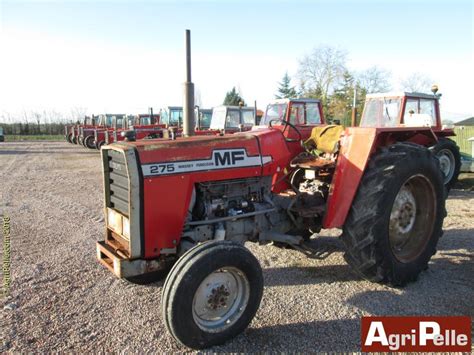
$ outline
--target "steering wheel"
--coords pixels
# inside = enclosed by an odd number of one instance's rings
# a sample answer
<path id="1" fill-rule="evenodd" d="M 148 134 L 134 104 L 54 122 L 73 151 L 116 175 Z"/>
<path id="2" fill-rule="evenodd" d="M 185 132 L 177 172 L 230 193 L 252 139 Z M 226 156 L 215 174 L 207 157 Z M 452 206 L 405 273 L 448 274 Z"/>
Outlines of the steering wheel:
<path id="1" fill-rule="evenodd" d="M 286 141 L 289 142 L 296 142 L 301 141 L 303 140 L 302 135 L 298 128 L 293 124 L 288 121 L 284 120 L 277 119 L 273 119 L 269 121 L 268 125 L 271 129 L 272 127 L 272 122 L 280 122 L 284 123 L 285 127 L 283 131 L 285 130 L 287 126 L 293 128 L 298 135 L 298 139 L 285 138 Z"/>

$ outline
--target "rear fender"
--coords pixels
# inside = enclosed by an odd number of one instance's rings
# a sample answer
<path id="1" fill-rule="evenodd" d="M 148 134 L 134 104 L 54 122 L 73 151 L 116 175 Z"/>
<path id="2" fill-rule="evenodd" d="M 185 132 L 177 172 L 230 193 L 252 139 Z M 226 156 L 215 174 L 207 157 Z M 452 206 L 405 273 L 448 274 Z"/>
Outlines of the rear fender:
<path id="1" fill-rule="evenodd" d="M 381 147 L 388 146 L 400 141 L 410 142 L 426 146 L 434 145 L 437 141 L 437 137 L 429 127 L 424 128 L 406 128 L 402 127 L 386 128 L 373 128 L 351 127 L 346 129 L 344 135 L 341 139 L 341 145 L 336 168 L 330 188 L 326 212 L 323 222 L 323 228 L 341 228 L 344 224 L 352 204 L 354 198 L 370 157 Z"/>

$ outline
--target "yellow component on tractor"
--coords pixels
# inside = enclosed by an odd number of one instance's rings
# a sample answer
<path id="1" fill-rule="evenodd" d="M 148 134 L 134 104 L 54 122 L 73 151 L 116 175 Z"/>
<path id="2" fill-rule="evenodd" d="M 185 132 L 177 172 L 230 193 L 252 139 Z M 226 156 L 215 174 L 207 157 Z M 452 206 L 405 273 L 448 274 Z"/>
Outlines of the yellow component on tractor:
<path id="1" fill-rule="evenodd" d="M 337 151 L 338 147 L 338 143 L 341 135 L 344 129 L 344 127 L 340 125 L 330 125 L 324 126 L 313 127 L 310 138 L 305 141 L 304 144 L 310 151 L 315 149 L 322 152 L 331 154 Z"/>

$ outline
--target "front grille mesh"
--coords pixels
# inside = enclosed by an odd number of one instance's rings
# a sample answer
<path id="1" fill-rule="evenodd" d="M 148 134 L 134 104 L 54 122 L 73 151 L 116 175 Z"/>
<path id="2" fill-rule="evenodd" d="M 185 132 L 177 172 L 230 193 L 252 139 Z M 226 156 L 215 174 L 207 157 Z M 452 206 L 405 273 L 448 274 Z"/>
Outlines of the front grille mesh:
<path id="1" fill-rule="evenodd" d="M 110 207 L 120 212 L 128 217 L 129 215 L 129 184 L 126 163 L 124 154 L 113 150 L 108 150 L 108 167 L 109 179 Z"/>

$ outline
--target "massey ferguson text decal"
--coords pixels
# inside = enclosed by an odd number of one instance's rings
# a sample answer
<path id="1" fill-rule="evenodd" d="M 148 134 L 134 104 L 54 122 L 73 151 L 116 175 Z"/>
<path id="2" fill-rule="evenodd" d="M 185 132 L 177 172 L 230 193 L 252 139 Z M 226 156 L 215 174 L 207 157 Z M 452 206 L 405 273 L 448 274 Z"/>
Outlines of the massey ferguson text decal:
<path id="1" fill-rule="evenodd" d="M 399 352 L 470 352 L 471 348 L 471 319 L 467 316 L 442 316 L 434 317 L 421 316 L 417 317 L 363 317 L 361 325 L 361 350 L 364 352 L 388 352 L 392 351 Z"/>
<path id="2" fill-rule="evenodd" d="M 263 156 L 259 155 L 253 156 L 248 156 L 246 150 L 242 148 L 236 149 L 221 149 L 213 151 L 211 158 L 203 160 L 195 160 L 172 162 L 155 163 L 142 165 L 142 169 L 144 177 L 151 176 L 155 176 L 184 173 L 231 168 L 262 166 L 272 160 L 271 156 Z"/>

